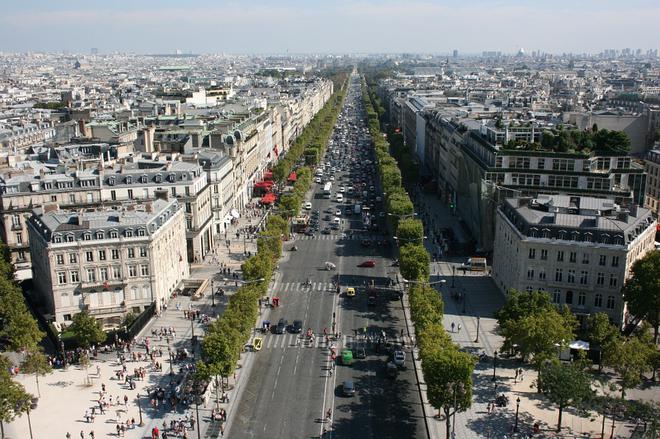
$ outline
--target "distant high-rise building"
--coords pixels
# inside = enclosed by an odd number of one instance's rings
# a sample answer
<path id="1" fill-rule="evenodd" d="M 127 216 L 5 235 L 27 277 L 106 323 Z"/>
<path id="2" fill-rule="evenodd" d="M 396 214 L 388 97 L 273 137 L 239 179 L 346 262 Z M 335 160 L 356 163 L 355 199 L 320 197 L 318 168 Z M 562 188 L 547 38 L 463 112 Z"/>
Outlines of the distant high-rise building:
<path id="1" fill-rule="evenodd" d="M 98 48 L 93 47 L 93 48 L 90 49 L 90 53 L 93 55 L 97 55 L 98 53 Z"/>
<path id="2" fill-rule="evenodd" d="M 459 50 L 455 49 L 453 51 L 453 57 L 454 59 L 458 58 L 458 51 Z"/>

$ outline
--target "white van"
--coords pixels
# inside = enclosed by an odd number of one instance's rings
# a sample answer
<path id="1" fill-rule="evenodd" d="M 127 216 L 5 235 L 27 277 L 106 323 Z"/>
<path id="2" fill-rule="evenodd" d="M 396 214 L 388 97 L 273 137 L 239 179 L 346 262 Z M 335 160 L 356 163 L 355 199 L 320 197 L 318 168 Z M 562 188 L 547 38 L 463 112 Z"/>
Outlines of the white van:
<path id="1" fill-rule="evenodd" d="M 336 201 L 339 203 L 343 202 L 343 195 L 340 193 L 338 193 L 336 197 Z"/>

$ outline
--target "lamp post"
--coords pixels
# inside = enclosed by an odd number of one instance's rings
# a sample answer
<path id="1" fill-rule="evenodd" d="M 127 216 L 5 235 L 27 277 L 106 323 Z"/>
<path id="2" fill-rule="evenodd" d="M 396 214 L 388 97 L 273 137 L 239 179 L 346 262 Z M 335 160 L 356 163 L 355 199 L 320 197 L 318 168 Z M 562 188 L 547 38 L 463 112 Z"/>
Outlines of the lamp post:
<path id="1" fill-rule="evenodd" d="M 137 396 L 137 400 L 139 412 L 139 426 L 143 426 L 144 424 L 142 416 L 141 403 L 140 399 L 140 395 L 138 392 Z"/>
<path id="2" fill-rule="evenodd" d="M 477 322 L 476 337 L 474 342 L 477 343 L 479 342 L 479 338 L 480 322 L 480 318 L 481 317 L 477 316 Z"/>
<path id="3" fill-rule="evenodd" d="M 496 365 L 498 353 L 496 349 L 494 352 L 493 361 L 493 372 L 492 381 L 495 381 L 496 379 Z"/>
<path id="4" fill-rule="evenodd" d="M 33 435 L 31 423 L 30 413 L 30 409 L 28 406 L 27 413 L 26 411 L 27 415 L 28 424 L 29 428 L 30 438 L 33 439 Z"/>
<path id="5" fill-rule="evenodd" d="M 194 316 L 191 312 L 190 316 L 191 328 L 191 338 L 192 350 L 193 358 L 194 360 L 195 349 L 195 345 L 196 345 L 195 341 L 194 324 Z"/>
<path id="6" fill-rule="evenodd" d="M 196 419 L 197 439 L 201 439 L 201 429 L 199 417 L 199 396 L 196 392 L 195 397 L 196 415 Z"/>
<path id="7" fill-rule="evenodd" d="M 212 302 L 211 307 L 215 307 L 215 304 L 214 299 L 215 295 L 214 280 L 211 280 L 211 292 Z"/>
<path id="8" fill-rule="evenodd" d="M 514 428 L 514 432 L 518 432 L 518 425 L 519 411 L 520 399 L 519 396 L 516 400 L 516 411 Z"/>
<path id="9" fill-rule="evenodd" d="M 172 355 L 172 354 L 170 346 L 169 337 L 167 338 L 168 346 L 168 351 L 169 363 L 170 367 L 169 374 L 171 377 L 173 374 Z"/>
<path id="10" fill-rule="evenodd" d="M 455 266 L 456 265 L 452 266 L 452 283 L 451 287 L 454 288 L 455 286 L 455 276 L 456 268 Z"/>

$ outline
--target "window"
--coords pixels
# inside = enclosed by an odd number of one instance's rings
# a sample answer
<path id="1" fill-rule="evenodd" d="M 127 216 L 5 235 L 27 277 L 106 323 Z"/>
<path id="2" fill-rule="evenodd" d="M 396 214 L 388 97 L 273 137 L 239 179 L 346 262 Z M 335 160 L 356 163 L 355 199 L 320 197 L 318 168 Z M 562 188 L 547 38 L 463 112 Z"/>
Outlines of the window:
<path id="1" fill-rule="evenodd" d="M 96 273 L 94 268 L 87 268 L 86 270 L 87 278 L 88 282 L 96 282 Z"/>
<path id="2" fill-rule="evenodd" d="M 58 284 L 61 285 L 66 284 L 66 273 L 64 272 L 58 272 L 57 275 L 58 280 Z"/>
<path id="3" fill-rule="evenodd" d="M 12 226 L 20 226 L 20 215 L 18 214 L 13 214 L 12 219 Z"/>
<path id="4" fill-rule="evenodd" d="M 129 277 L 135 277 L 137 274 L 136 266 L 134 265 L 130 265 L 128 266 L 129 270 Z"/>
<path id="5" fill-rule="evenodd" d="M 191 230 L 193 229 L 193 225 L 192 220 L 191 218 L 186 218 L 187 229 Z"/>
<path id="6" fill-rule="evenodd" d="M 538 273 L 539 279 L 540 280 L 545 280 L 546 278 L 546 272 L 543 270 L 539 270 L 539 275 Z"/>
<path id="7" fill-rule="evenodd" d="M 570 283 L 575 283 L 575 270 L 571 270 L 568 270 L 567 278 L 567 282 Z"/>
<path id="8" fill-rule="evenodd" d="M 56 237 L 55 235 L 53 239 L 54 243 L 61 243 L 62 241 L 62 240 L 61 236 L 57 235 Z"/>
<path id="9" fill-rule="evenodd" d="M 92 262 L 94 260 L 93 256 L 93 252 L 91 251 L 86 251 L 86 261 L 88 262 Z"/>
<path id="10" fill-rule="evenodd" d="M 530 268 L 527 272 L 527 278 L 530 279 L 534 279 L 534 269 Z"/>
<path id="11" fill-rule="evenodd" d="M 131 259 L 135 257 L 135 249 L 131 247 L 129 248 L 128 249 L 128 258 Z"/>
<path id="12" fill-rule="evenodd" d="M 600 286 L 604 285 L 604 273 L 600 272 L 597 275 L 597 285 Z"/>
<path id="13" fill-rule="evenodd" d="M 69 263 L 73 264 L 77 263 L 77 254 L 75 253 L 70 253 L 69 256 Z"/>
<path id="14" fill-rule="evenodd" d="M 615 300 L 614 296 L 608 296 L 607 302 L 606 305 L 608 309 L 614 309 L 615 307 Z"/>
<path id="15" fill-rule="evenodd" d="M 65 255 L 60 254 L 56 255 L 56 261 L 58 265 L 63 265 L 64 263 L 64 256 Z"/>
<path id="16" fill-rule="evenodd" d="M 70 278 L 72 283 L 75 283 L 80 282 L 79 276 L 79 272 L 77 271 L 70 271 Z"/>
<path id="17" fill-rule="evenodd" d="M 580 284 L 582 285 L 586 285 L 588 282 L 588 273 L 586 270 L 582 270 L 580 273 Z"/>
<path id="18" fill-rule="evenodd" d="M 565 301 L 566 304 L 572 304 L 573 302 L 573 291 L 570 291 L 570 290 L 566 292 Z"/>
<path id="19" fill-rule="evenodd" d="M 111 256 L 113 260 L 115 260 L 119 259 L 119 250 L 117 249 L 112 249 L 111 252 Z"/>
<path id="20" fill-rule="evenodd" d="M 536 255 L 535 249 L 531 248 L 529 250 L 529 259 L 535 259 L 535 253 Z"/>
<path id="21" fill-rule="evenodd" d="M 575 252 L 570 252 L 569 257 L 569 262 L 571 263 L 575 263 L 577 259 L 577 253 Z"/>
<path id="22" fill-rule="evenodd" d="M 75 204 L 76 202 L 75 194 L 70 194 L 69 197 L 69 201 L 71 204 Z"/>
<path id="23" fill-rule="evenodd" d="M 602 294 L 598 293 L 597 293 L 594 298 L 594 306 L 599 308 L 602 307 Z"/>
<path id="24" fill-rule="evenodd" d="M 543 260 L 547 260 L 548 252 L 546 249 L 542 249 L 540 252 L 540 259 Z"/>
<path id="25" fill-rule="evenodd" d="M 553 292 L 552 297 L 552 301 L 557 304 L 560 303 L 561 298 L 561 294 L 560 290 L 556 289 Z"/>
<path id="26" fill-rule="evenodd" d="M 103 261 L 106 260 L 106 251 L 104 250 L 100 250 L 99 253 L 99 260 Z"/>
<path id="27" fill-rule="evenodd" d="M 532 293 L 533 291 L 533 287 L 531 286 L 527 286 L 526 288 L 526 292 L 528 293 Z"/>
<path id="28" fill-rule="evenodd" d="M 618 267 L 619 265 L 619 256 L 612 256 L 612 262 L 611 266 L 614 267 Z"/>
<path id="29" fill-rule="evenodd" d="M 121 267 L 117 266 L 113 266 L 112 269 L 113 280 L 114 279 L 120 279 L 121 277 Z"/>
<path id="30" fill-rule="evenodd" d="M 87 233 L 83 235 L 83 240 L 87 241 L 90 240 L 91 240 L 92 236 L 90 233 Z"/>
<path id="31" fill-rule="evenodd" d="M 590 259 L 589 257 L 589 253 L 583 253 L 582 264 L 589 264 Z"/>
<path id="32" fill-rule="evenodd" d="M 23 244 L 22 233 L 23 232 L 18 232 L 14 235 L 16 236 L 16 240 L 17 244 Z"/>
<path id="33" fill-rule="evenodd" d="M 125 236 L 128 237 L 132 237 L 133 235 L 133 231 L 129 229 L 128 228 L 125 232 Z"/>
<path id="34" fill-rule="evenodd" d="M 116 239 L 118 238 L 118 234 L 117 231 L 111 231 L 109 234 L 110 238 L 112 239 Z"/>
<path id="35" fill-rule="evenodd" d="M 584 306 L 586 302 L 586 293 L 584 292 L 579 292 L 578 295 L 578 301 L 577 305 L 580 306 Z"/>
<path id="36" fill-rule="evenodd" d="M 128 195 L 127 193 L 128 197 L 128 198 L 132 200 L 134 198 L 133 191 L 132 189 L 128 189 Z M 128 182 L 128 179 L 127 180 Z"/>
<path id="37" fill-rule="evenodd" d="M 140 247 L 140 257 L 147 257 L 147 248 L 145 247 Z"/>
<path id="38" fill-rule="evenodd" d="M 111 190 L 111 199 L 112 201 L 116 201 L 117 200 L 116 191 L 117 190 Z"/>
<path id="39" fill-rule="evenodd" d="M 66 242 L 74 242 L 75 238 L 74 235 L 67 235 L 66 238 Z"/>
<path id="40" fill-rule="evenodd" d="M 604 266 L 606 265 L 607 257 L 606 255 L 600 255 L 599 258 L 599 264 L 600 266 Z"/>
<path id="41" fill-rule="evenodd" d="M 149 269 L 148 265 L 142 265 L 140 266 L 141 272 L 141 276 L 148 276 L 149 274 Z"/>
<path id="42" fill-rule="evenodd" d="M 542 170 L 545 168 L 545 159 L 543 158 L 538 158 L 537 161 L 537 169 Z"/>
<path id="43" fill-rule="evenodd" d="M 557 254 L 557 261 L 559 262 L 563 262 L 564 260 L 564 252 L 562 251 L 558 251 Z"/>
<path id="44" fill-rule="evenodd" d="M 100 279 L 102 281 L 106 281 L 109 279 L 108 274 L 108 269 L 104 267 L 99 269 Z"/>
<path id="45" fill-rule="evenodd" d="M 171 187 L 171 195 L 174 197 L 176 197 L 177 193 L 176 195 L 176 187 Z"/>
<path id="46" fill-rule="evenodd" d="M 614 274 L 610 274 L 609 285 L 611 288 L 615 288 L 617 286 L 618 280 L 617 276 Z"/>
<path id="47" fill-rule="evenodd" d="M 145 230 L 141 228 L 138 231 L 138 236 L 145 236 Z"/>
<path id="48" fill-rule="evenodd" d="M 556 270 L 555 277 L 555 281 L 557 282 L 561 282 L 563 278 L 563 271 L 561 268 L 557 268 Z"/>

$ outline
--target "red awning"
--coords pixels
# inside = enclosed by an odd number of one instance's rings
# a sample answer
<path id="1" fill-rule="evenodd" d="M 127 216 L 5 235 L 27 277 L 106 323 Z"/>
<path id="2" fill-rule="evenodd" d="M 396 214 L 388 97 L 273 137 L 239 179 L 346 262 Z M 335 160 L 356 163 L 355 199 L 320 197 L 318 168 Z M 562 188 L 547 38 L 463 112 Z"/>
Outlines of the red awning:
<path id="1" fill-rule="evenodd" d="M 277 198 L 275 194 L 271 192 L 269 192 L 262 197 L 260 201 L 263 204 L 271 204 L 276 201 L 276 197 Z"/>
<path id="2" fill-rule="evenodd" d="M 297 176 L 296 172 L 291 172 L 288 178 L 288 181 L 293 182 L 297 181 Z"/>
<path id="3" fill-rule="evenodd" d="M 263 176 L 263 180 L 268 181 L 272 180 L 273 179 L 273 175 L 272 171 L 266 171 Z"/>
<path id="4" fill-rule="evenodd" d="M 269 189 L 275 184 L 271 181 L 260 181 L 254 184 L 255 189 L 256 188 L 260 188 Z"/>

